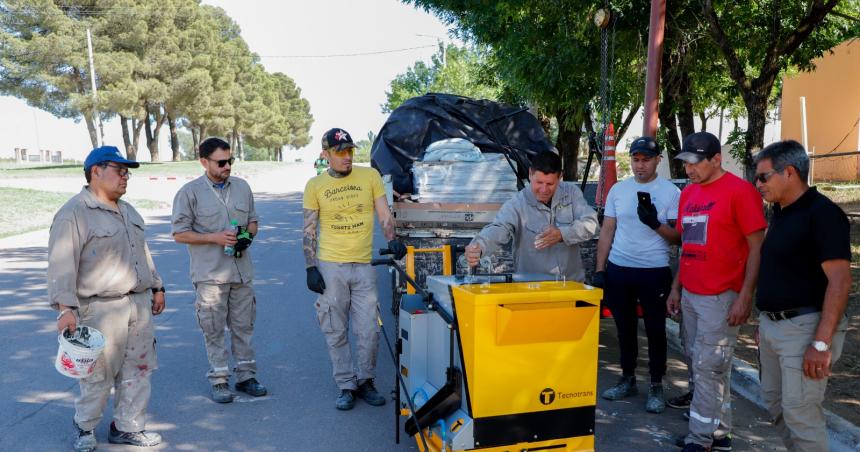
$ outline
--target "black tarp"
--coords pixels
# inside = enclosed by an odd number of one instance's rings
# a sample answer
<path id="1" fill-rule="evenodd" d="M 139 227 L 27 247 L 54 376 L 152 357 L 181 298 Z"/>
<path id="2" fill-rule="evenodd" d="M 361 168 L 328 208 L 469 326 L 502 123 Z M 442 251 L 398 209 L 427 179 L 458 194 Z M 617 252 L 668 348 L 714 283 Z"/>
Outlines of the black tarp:
<path id="1" fill-rule="evenodd" d="M 422 158 L 426 147 L 435 141 L 450 138 L 462 138 L 471 141 L 484 152 L 502 153 L 517 164 L 520 179 L 526 179 L 530 157 L 546 150 L 557 152 L 546 136 L 538 120 L 524 108 L 506 105 L 487 100 L 477 100 L 449 94 L 428 94 L 423 96 L 409 99 L 392 112 L 373 143 L 371 153 L 372 165 L 382 173 L 391 174 L 394 190 L 400 193 L 411 193 L 413 189 L 411 168 L 413 162 Z"/>

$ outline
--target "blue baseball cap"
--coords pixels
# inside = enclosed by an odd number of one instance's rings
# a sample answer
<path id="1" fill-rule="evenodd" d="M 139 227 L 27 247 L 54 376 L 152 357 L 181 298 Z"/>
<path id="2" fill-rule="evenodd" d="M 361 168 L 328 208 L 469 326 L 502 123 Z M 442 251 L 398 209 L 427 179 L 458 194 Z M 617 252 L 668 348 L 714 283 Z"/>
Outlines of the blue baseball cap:
<path id="1" fill-rule="evenodd" d="M 137 168 L 141 165 L 138 162 L 126 159 L 121 155 L 119 149 L 114 146 L 102 146 L 92 150 L 85 160 L 84 167 L 85 171 L 89 169 L 94 165 L 105 162 L 113 162 L 125 164 L 130 168 Z"/>

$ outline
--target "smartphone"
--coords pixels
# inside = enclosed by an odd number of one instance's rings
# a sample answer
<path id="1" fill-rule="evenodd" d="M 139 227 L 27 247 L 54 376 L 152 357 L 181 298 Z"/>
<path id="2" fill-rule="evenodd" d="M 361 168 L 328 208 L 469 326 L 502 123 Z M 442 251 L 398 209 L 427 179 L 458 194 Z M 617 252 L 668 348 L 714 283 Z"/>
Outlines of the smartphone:
<path id="1" fill-rule="evenodd" d="M 648 205 L 652 204 L 650 194 L 649 192 L 645 192 L 639 191 L 638 193 L 637 191 L 638 203 L 641 205 Z"/>

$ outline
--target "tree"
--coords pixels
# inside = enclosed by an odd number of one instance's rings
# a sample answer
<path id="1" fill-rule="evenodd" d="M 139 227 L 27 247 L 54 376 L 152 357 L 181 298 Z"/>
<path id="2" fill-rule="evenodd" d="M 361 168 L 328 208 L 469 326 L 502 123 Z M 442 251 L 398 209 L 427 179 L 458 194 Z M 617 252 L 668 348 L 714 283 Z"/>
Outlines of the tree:
<path id="1" fill-rule="evenodd" d="M 447 23 L 456 26 L 460 35 L 465 39 L 490 48 L 493 56 L 493 68 L 508 92 L 555 118 L 558 125 L 557 146 L 562 156 L 565 180 L 576 179 L 578 155 L 583 128 L 593 128 L 591 113 L 600 80 L 599 62 L 601 53 L 600 34 L 590 20 L 594 8 L 593 3 L 580 0 L 544 2 L 510 1 L 488 7 L 486 3 L 461 0 L 403 0 L 434 13 Z M 641 85 L 634 90 L 623 82 L 613 86 L 613 106 L 609 119 L 618 124 L 630 124 L 621 117 L 626 110 L 628 116 L 635 114 L 642 97 Z M 621 27 L 616 42 L 613 64 L 618 68 L 636 67 L 638 35 L 645 26 Z M 625 20 L 637 25 L 647 23 L 647 11 L 637 2 L 625 3 Z"/>
<path id="2" fill-rule="evenodd" d="M 422 61 L 418 61 L 404 73 L 398 75 L 389 83 L 389 89 L 386 93 L 386 103 L 382 105 L 382 113 L 389 113 L 410 98 L 421 96 L 429 92 L 453 94 L 472 98 L 497 100 L 501 93 L 501 81 L 495 76 L 488 63 L 488 52 L 449 44 L 444 47 L 440 42 L 440 50 L 432 56 L 429 65 Z"/>
<path id="3" fill-rule="evenodd" d="M 836 0 L 786 1 L 772 0 L 743 4 L 721 0 L 701 0 L 702 16 L 708 27 L 709 33 L 718 48 L 728 68 L 728 72 L 745 105 L 748 125 L 744 138 L 744 157 L 750 179 L 752 152 L 764 146 L 764 133 L 770 101 L 774 96 L 774 89 L 782 72 L 792 67 L 810 70 L 812 60 L 846 39 L 860 34 L 860 27 L 856 22 L 841 15 L 832 14 L 837 5 L 847 11 L 860 11 L 860 0 Z"/>

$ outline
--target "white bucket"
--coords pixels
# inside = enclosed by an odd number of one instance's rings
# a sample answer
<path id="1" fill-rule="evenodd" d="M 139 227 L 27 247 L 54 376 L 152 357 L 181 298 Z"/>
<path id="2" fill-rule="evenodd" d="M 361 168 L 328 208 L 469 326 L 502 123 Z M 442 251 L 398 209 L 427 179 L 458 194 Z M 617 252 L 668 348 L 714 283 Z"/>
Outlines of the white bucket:
<path id="1" fill-rule="evenodd" d="M 69 377 L 78 379 L 87 378 L 93 374 L 96 364 L 104 348 L 105 339 L 102 333 L 94 328 L 85 326 L 78 326 L 74 335 L 67 337 L 62 333 L 58 335 L 59 346 L 55 366 L 58 372 Z"/>

